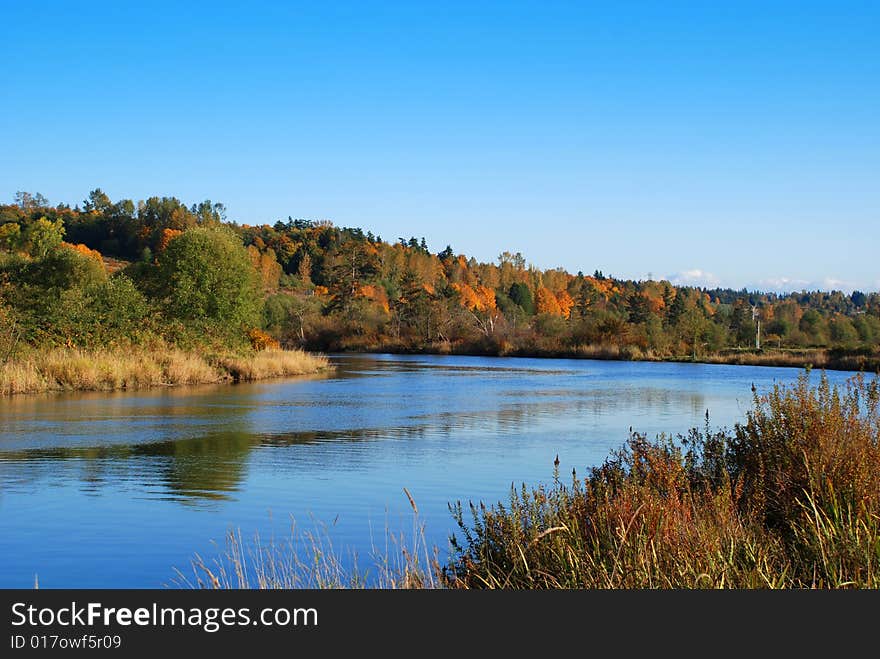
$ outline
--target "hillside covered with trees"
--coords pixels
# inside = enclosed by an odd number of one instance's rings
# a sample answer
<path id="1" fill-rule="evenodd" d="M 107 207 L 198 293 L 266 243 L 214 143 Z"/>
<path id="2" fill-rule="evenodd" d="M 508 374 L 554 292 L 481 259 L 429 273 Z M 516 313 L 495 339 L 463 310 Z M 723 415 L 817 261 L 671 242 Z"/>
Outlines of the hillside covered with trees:
<path id="1" fill-rule="evenodd" d="M 259 349 L 276 344 L 326 351 L 351 350 L 423 351 L 521 355 L 557 355 L 641 359 L 689 359 L 760 363 L 811 363 L 818 366 L 877 369 L 880 348 L 880 293 L 822 291 L 782 294 L 673 286 L 669 281 L 624 281 L 598 271 L 588 274 L 534 268 L 520 253 L 502 252 L 495 263 L 482 263 L 447 246 L 435 253 L 418 237 L 385 240 L 363 229 L 338 227 L 329 222 L 289 218 L 258 227 L 226 218 L 225 206 L 207 201 L 189 206 L 172 197 L 114 201 L 97 188 L 79 206 L 53 205 L 39 194 L 18 193 L 13 203 L 0 206 L 0 359 L 7 362 L 26 350 L 141 346 L 157 341 L 194 350 Z M 761 350 L 755 348 L 759 326 Z"/>

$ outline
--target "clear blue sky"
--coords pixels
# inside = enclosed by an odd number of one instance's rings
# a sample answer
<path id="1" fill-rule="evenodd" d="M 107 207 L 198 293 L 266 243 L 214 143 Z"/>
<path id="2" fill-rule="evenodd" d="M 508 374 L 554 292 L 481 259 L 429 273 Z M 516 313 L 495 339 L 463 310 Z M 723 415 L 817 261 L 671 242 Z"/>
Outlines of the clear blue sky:
<path id="1" fill-rule="evenodd" d="M 501 250 L 520 251 L 535 265 L 639 278 L 664 276 L 699 283 L 770 288 L 880 288 L 880 3 L 874 2 L 343 2 L 152 3 L 2 1 L 0 53 L 0 199 L 11 200 L 16 190 L 40 191 L 53 202 L 79 203 L 93 187 L 102 187 L 113 199 L 172 194 L 189 203 L 207 198 L 227 204 L 230 219 L 253 224 L 294 216 L 368 228 L 386 239 L 423 234 L 435 252 L 446 246 L 491 261 Z"/>

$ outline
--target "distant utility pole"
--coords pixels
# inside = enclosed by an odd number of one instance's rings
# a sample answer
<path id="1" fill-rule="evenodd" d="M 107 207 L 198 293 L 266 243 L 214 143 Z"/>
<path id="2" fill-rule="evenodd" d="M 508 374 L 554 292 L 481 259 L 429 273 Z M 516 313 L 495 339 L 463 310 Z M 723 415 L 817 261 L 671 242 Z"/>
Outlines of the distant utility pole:
<path id="1" fill-rule="evenodd" d="M 755 348 L 760 351 L 761 348 L 760 342 L 761 328 L 761 322 L 758 310 L 758 308 L 755 304 L 752 308 L 752 313 L 753 319 L 756 324 L 756 331 Z"/>

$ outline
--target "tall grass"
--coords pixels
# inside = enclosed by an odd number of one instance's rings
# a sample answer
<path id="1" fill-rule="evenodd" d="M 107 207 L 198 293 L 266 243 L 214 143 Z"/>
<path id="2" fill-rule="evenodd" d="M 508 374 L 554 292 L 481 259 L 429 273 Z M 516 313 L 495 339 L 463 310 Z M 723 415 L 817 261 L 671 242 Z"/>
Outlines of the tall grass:
<path id="1" fill-rule="evenodd" d="M 745 422 L 729 433 L 695 429 L 677 441 L 662 437 L 653 442 L 638 434 L 583 481 L 574 476 L 570 484 L 514 490 L 506 504 L 470 506 L 469 521 L 460 503 L 452 508 L 460 529 L 454 541 L 455 556 L 444 571 L 446 585 L 465 588 L 801 588 L 880 587 L 880 424 L 878 382 L 855 378 L 842 390 L 830 387 L 825 378 L 813 389 L 804 375 L 794 387 L 779 387 L 755 400 Z"/>
<path id="2" fill-rule="evenodd" d="M 219 361 L 220 366 L 237 381 L 247 381 L 274 377 L 307 374 L 328 368 L 329 363 L 324 355 L 316 355 L 297 350 L 268 349 L 242 356 L 223 357 Z"/>
<path id="3" fill-rule="evenodd" d="M 256 533 L 251 541 L 246 541 L 239 530 L 228 531 L 218 554 L 209 560 L 197 554 L 193 559 L 189 571 L 175 570 L 174 585 L 188 588 L 211 589 L 281 589 L 304 588 L 336 589 L 347 588 L 413 589 L 440 587 L 440 566 L 436 549 L 430 550 L 426 542 L 423 524 L 419 520 L 418 509 L 408 490 L 404 490 L 413 510 L 413 527 L 409 533 L 392 531 L 387 524 L 380 546 L 373 543 L 367 561 L 367 567 L 359 567 L 359 556 L 338 551 L 332 542 L 330 528 L 316 523 L 313 529 L 301 530 L 293 520 L 286 537 L 264 540 Z"/>
<path id="4" fill-rule="evenodd" d="M 98 390 L 137 389 L 156 386 L 211 383 L 226 380 L 249 380 L 286 375 L 314 373 L 327 368 L 329 364 L 326 358 L 320 355 L 312 355 L 298 350 L 290 351 L 273 350 L 246 355 L 209 357 L 193 352 L 161 345 L 149 349 L 141 347 L 89 350 L 62 348 L 32 351 L 0 365 L 0 395 L 71 390 Z"/>
<path id="5" fill-rule="evenodd" d="M 730 349 L 702 356 L 699 360 L 708 363 L 788 367 L 807 367 L 819 369 L 849 370 L 867 372 L 875 372 L 880 370 L 880 353 L 856 350 L 851 351 L 834 349 L 768 349 L 759 351 Z"/>

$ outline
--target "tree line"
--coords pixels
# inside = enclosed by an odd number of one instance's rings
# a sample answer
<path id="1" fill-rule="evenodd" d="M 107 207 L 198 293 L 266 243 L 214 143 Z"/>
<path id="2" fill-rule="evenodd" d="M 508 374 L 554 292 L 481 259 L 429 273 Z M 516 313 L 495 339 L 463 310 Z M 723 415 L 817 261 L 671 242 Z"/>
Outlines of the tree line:
<path id="1" fill-rule="evenodd" d="M 157 338 L 189 346 L 286 344 L 324 350 L 429 350 L 511 354 L 582 354 L 586 348 L 613 348 L 620 356 L 698 357 L 723 351 L 762 348 L 787 349 L 815 348 L 875 352 L 880 344 L 880 293 L 817 291 L 786 294 L 676 286 L 667 281 L 619 279 L 595 270 L 590 274 L 535 268 L 519 253 L 502 252 L 491 264 L 457 253 L 449 246 L 432 253 L 424 238 L 404 237 L 389 241 L 359 228 L 338 227 L 330 222 L 288 218 L 271 224 L 251 225 L 227 220 L 225 206 L 208 200 L 188 206 L 173 196 L 114 201 L 97 188 L 79 206 L 53 205 L 42 195 L 19 192 L 11 204 L 0 205 L 0 334 L 0 346 L 67 346 L 88 347 L 141 343 Z"/>

